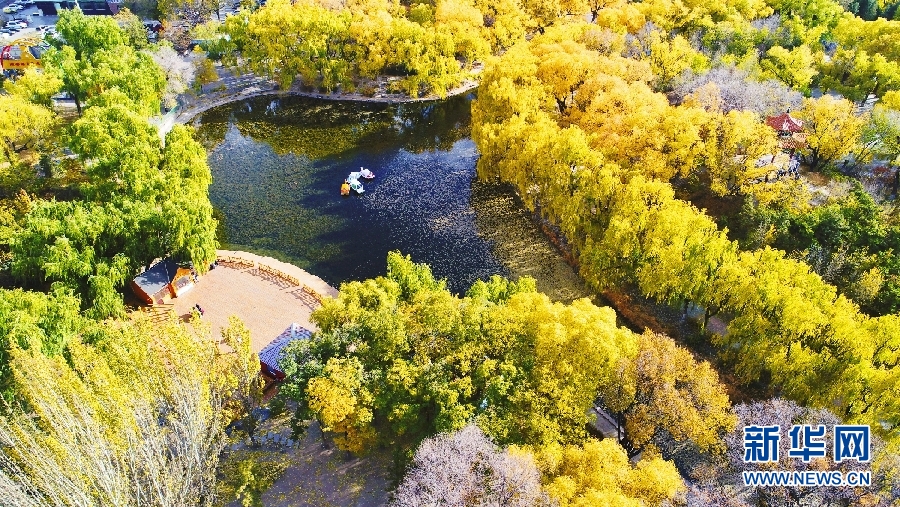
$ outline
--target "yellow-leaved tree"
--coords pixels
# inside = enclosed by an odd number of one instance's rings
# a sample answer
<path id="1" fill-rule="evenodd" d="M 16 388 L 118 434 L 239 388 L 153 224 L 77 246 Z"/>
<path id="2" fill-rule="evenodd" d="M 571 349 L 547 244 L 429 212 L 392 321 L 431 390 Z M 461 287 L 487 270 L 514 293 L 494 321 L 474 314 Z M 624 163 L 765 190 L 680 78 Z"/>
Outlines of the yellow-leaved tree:
<path id="1" fill-rule="evenodd" d="M 6 161 L 13 163 L 18 162 L 18 154 L 24 150 L 34 148 L 49 136 L 57 121 L 56 116 L 49 108 L 31 102 L 19 94 L 14 95 L 0 95 L 0 145 L 2 145 L 3 157 Z"/>
<path id="2" fill-rule="evenodd" d="M 721 450 L 723 436 L 734 427 L 735 421 L 727 394 L 716 373 L 708 363 L 696 361 L 687 350 L 676 345 L 672 338 L 648 332 L 640 336 L 638 349 L 632 357 L 623 357 L 612 375 L 604 379 L 600 391 L 600 397 L 605 406 L 614 413 L 619 424 L 624 430 L 623 444 L 632 456 L 654 447 L 653 441 L 665 432 L 676 441 L 690 441 L 703 451 L 712 452 Z"/>
<path id="3" fill-rule="evenodd" d="M 481 60 L 490 55 L 491 47 L 487 37 L 487 30 L 484 26 L 483 16 L 470 0 L 442 0 L 437 3 L 435 11 L 435 22 L 439 29 L 448 33 L 453 41 L 457 58 L 461 58 L 469 67 L 475 60 Z"/>
<path id="4" fill-rule="evenodd" d="M 245 428 L 252 440 L 255 436 L 257 421 L 253 411 L 262 403 L 264 382 L 259 374 L 261 365 L 258 354 L 252 351 L 250 332 L 240 319 L 233 315 L 229 319 L 229 327 L 222 329 L 222 342 L 229 349 L 228 353 L 221 355 L 221 376 L 220 381 L 225 385 L 230 386 L 231 390 L 223 406 L 227 419 L 235 419 L 247 415 L 247 424 Z"/>
<path id="5" fill-rule="evenodd" d="M 21 506 L 67 505 L 152 505 L 163 506 L 210 505 L 214 498 L 215 471 L 224 442 L 225 413 L 222 409 L 248 377 L 258 374 L 240 366 L 220 351 L 201 325 L 195 330 L 175 321 L 161 326 L 144 320 L 135 323 L 109 322 L 69 341 L 65 355 L 49 357 L 34 349 L 22 350 L 13 345 L 11 367 L 22 406 L 12 406 L 0 420 L 0 485 L 4 505 Z M 226 331 L 243 339 L 243 334 Z M 233 345 L 243 348 L 239 340 Z"/>
<path id="6" fill-rule="evenodd" d="M 3 83 L 3 87 L 6 92 L 11 95 L 20 97 L 32 103 L 48 107 L 52 107 L 53 103 L 51 97 L 57 94 L 62 86 L 62 82 L 53 72 L 40 70 L 35 68 L 27 68 L 25 72 L 14 81 L 8 80 Z"/>
<path id="7" fill-rule="evenodd" d="M 762 123 L 755 113 L 748 111 L 739 111 L 733 110 L 726 114 L 716 113 L 711 115 L 709 125 L 710 134 L 705 144 L 706 150 L 706 166 L 710 180 L 710 189 L 721 196 L 741 192 L 747 193 L 752 185 L 763 181 L 766 174 L 771 170 L 771 166 L 767 164 L 758 165 L 758 161 L 766 162 L 764 156 L 777 153 L 778 149 L 776 136 L 774 130 Z"/>
<path id="8" fill-rule="evenodd" d="M 489 378 L 485 411 L 480 417 L 485 428 L 499 440 L 509 442 L 525 442 L 546 445 L 558 442 L 570 443 L 582 441 L 586 435 L 585 428 L 600 382 L 622 358 L 630 355 L 635 347 L 635 335 L 626 329 L 616 327 L 615 314 L 610 308 L 598 308 L 586 299 L 577 300 L 570 305 L 551 303 L 545 295 L 533 292 L 514 295 L 506 305 L 493 308 L 486 318 L 485 330 L 493 342 L 504 344 L 510 356 L 504 361 L 485 361 L 479 368 L 481 374 Z"/>
<path id="9" fill-rule="evenodd" d="M 653 31 L 650 36 L 650 53 L 647 57 L 650 63 L 655 79 L 655 85 L 658 90 L 665 91 L 671 90 L 677 78 L 686 71 L 691 70 L 697 73 L 707 70 L 709 66 L 709 61 L 707 57 L 692 47 L 689 41 L 680 35 L 669 38 L 664 37 L 659 31 Z"/>
<path id="10" fill-rule="evenodd" d="M 374 442 L 376 435 L 373 425 L 372 395 L 363 384 L 364 369 L 359 360 L 355 358 L 331 358 L 326 365 L 324 375 L 310 380 L 307 390 L 309 408 L 315 412 L 323 430 L 333 432 L 335 444 L 341 449 L 360 454 L 366 451 Z"/>
<path id="11" fill-rule="evenodd" d="M 582 446 L 550 446 L 540 450 L 537 454 L 539 466 L 544 474 L 547 492 L 562 507 L 589 507 L 601 505 L 623 507 L 638 507 L 644 505 L 660 505 L 686 489 L 675 465 L 658 457 L 646 457 L 633 466 L 623 448 L 611 439 L 602 440 L 588 439 Z"/>
<path id="12" fill-rule="evenodd" d="M 762 77 L 778 79 L 792 88 L 801 91 L 808 92 L 811 81 L 818 73 L 815 68 L 816 58 L 808 46 L 802 45 L 790 50 L 780 46 L 775 46 L 771 48 L 760 62 L 760 66 L 763 70 Z"/>
<path id="13" fill-rule="evenodd" d="M 806 134 L 807 146 L 801 150 L 805 160 L 812 170 L 817 170 L 834 163 L 856 150 L 865 124 L 867 120 L 867 115 L 856 116 L 853 103 L 845 99 L 825 95 L 817 99 L 806 99 L 802 109 L 795 115 L 804 122 L 804 130 Z"/>

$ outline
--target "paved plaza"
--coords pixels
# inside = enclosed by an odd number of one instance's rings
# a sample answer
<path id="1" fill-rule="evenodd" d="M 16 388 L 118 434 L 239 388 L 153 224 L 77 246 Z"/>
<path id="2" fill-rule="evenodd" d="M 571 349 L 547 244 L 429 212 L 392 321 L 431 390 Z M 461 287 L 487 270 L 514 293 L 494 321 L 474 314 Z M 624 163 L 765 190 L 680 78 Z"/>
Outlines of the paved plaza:
<path id="1" fill-rule="evenodd" d="M 172 301 L 175 313 L 185 320 L 198 303 L 204 311 L 203 320 L 210 324 L 214 337 L 226 325 L 231 314 L 239 317 L 250 330 L 253 350 L 257 353 L 294 323 L 311 330 L 317 329 L 309 320 L 312 310 L 319 305 L 313 294 L 336 297 L 338 292 L 319 278 L 291 265 L 267 257 L 263 257 L 243 252 L 217 251 L 219 258 L 241 259 L 247 264 L 220 262 L 218 267 L 210 271 L 190 290 Z M 285 275 L 292 280 L 273 275 L 272 271 Z"/>

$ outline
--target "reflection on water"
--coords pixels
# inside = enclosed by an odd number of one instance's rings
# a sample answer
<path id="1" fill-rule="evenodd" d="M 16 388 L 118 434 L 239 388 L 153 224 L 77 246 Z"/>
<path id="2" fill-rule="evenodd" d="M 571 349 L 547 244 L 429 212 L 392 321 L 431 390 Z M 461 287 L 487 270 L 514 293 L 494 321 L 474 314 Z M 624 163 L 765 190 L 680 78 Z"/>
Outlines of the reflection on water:
<path id="1" fill-rule="evenodd" d="M 537 280 L 538 289 L 555 300 L 567 302 L 588 296 L 598 304 L 608 304 L 590 291 L 586 285 L 555 247 L 542 233 L 511 188 L 507 186 L 474 182 L 472 186 L 471 205 L 475 212 L 477 231 L 480 237 L 491 243 L 493 254 L 507 270 L 511 277 L 529 276 Z"/>
<path id="2" fill-rule="evenodd" d="M 516 277 L 527 274 L 538 279 L 539 288 L 555 299 L 568 300 L 588 295 L 588 291 L 517 203 L 510 190 L 473 182 L 477 153 L 469 135 L 469 97 L 460 97 L 438 103 L 391 106 L 314 100 L 296 97 L 275 99 L 263 97 L 212 109 L 198 119 L 200 137 L 208 149 L 214 181 L 209 194 L 213 203 L 223 214 L 227 248 L 249 250 L 297 264 L 336 286 L 345 281 L 383 275 L 387 251 L 396 249 L 432 266 L 436 276 L 448 279 L 449 289 L 462 293 L 476 280 L 495 274 Z M 377 174 L 362 196 L 339 197 L 339 186 L 348 173 L 365 165 Z"/>

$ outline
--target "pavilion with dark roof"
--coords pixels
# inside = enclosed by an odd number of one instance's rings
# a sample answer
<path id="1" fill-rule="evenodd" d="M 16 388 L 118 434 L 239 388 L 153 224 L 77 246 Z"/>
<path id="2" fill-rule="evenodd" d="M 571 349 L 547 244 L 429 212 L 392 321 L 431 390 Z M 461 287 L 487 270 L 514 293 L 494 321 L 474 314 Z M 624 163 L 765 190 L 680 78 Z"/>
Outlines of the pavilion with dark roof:
<path id="1" fill-rule="evenodd" d="M 166 258 L 155 263 L 148 269 L 134 278 L 131 283 L 132 291 L 143 301 L 149 305 L 161 305 L 194 287 L 194 273 L 191 269 L 180 267 L 172 258 Z"/>
<path id="2" fill-rule="evenodd" d="M 263 373 L 269 373 L 269 375 L 282 379 L 285 375 L 281 372 L 279 364 L 283 349 L 292 342 L 298 340 L 309 339 L 313 331 L 304 328 L 296 323 L 292 323 L 287 329 L 266 346 L 258 353 Z"/>

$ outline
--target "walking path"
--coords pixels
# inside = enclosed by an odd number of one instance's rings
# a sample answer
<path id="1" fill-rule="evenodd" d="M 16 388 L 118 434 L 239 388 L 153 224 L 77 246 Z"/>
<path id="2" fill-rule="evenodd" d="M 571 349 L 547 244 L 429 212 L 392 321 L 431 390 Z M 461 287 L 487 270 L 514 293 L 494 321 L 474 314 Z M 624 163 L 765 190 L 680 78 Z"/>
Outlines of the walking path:
<path id="1" fill-rule="evenodd" d="M 301 96 L 329 100 L 368 102 L 392 104 L 441 100 L 441 96 L 433 95 L 417 98 L 412 98 L 404 94 L 393 94 L 386 91 L 389 82 L 383 79 L 375 82 L 376 90 L 372 96 L 356 93 L 334 92 L 315 92 L 303 91 L 299 84 L 287 90 L 280 90 L 274 81 L 251 74 L 233 75 L 229 69 L 217 66 L 219 80 L 203 87 L 207 91 L 198 96 L 183 95 L 178 99 L 181 105 L 174 113 L 155 118 L 153 122 L 159 126 L 162 137 L 177 123 L 187 123 L 206 110 L 226 104 L 260 96 Z M 468 93 L 479 85 L 477 78 L 483 68 L 481 64 L 475 64 L 471 73 L 472 77 L 466 80 L 457 87 L 449 90 L 445 98 Z"/>

